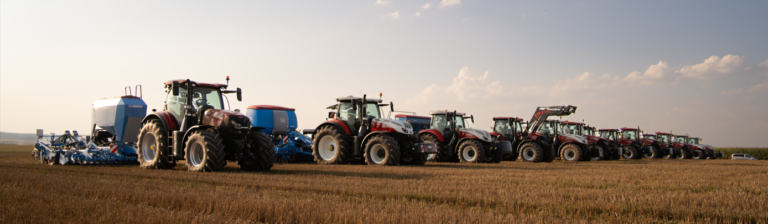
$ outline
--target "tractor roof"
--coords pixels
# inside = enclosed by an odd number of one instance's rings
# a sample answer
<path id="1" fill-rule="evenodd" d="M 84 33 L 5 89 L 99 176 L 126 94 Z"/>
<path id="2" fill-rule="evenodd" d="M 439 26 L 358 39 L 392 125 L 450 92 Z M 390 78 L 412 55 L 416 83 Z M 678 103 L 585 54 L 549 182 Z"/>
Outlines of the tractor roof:
<path id="1" fill-rule="evenodd" d="M 673 135 L 671 133 L 661 132 L 657 132 L 654 134 L 661 135 Z"/>
<path id="2" fill-rule="evenodd" d="M 688 135 L 673 135 L 676 137 L 684 137 L 688 138 Z"/>
<path id="3" fill-rule="evenodd" d="M 699 137 L 688 137 L 691 139 L 699 139 Z"/>
<path id="4" fill-rule="evenodd" d="M 599 131 L 618 131 L 618 129 L 599 129 Z"/>
<path id="5" fill-rule="evenodd" d="M 412 118 L 429 119 L 431 119 L 431 117 L 425 116 L 410 115 L 402 114 L 399 114 L 395 115 L 395 117 Z"/>
<path id="6" fill-rule="evenodd" d="M 493 120 L 501 120 L 516 119 L 518 121 L 523 121 L 523 119 L 522 118 L 514 117 L 494 117 Z"/>
<path id="7" fill-rule="evenodd" d="M 364 98 L 360 97 L 356 97 L 349 95 L 351 96 L 341 97 L 340 97 L 335 100 L 340 101 L 348 101 L 357 100 L 361 100 Z M 370 98 L 366 98 L 366 101 L 368 102 L 379 103 L 383 101 L 380 99 Z"/>
<path id="8" fill-rule="evenodd" d="M 247 109 L 257 109 L 274 110 L 278 110 L 291 111 L 295 111 L 295 109 L 294 108 L 290 108 L 278 106 L 270 105 L 250 105 L 252 106 L 248 106 Z"/>
<path id="9" fill-rule="evenodd" d="M 436 111 L 432 111 L 428 113 L 431 115 L 443 115 L 447 113 L 448 113 L 448 111 L 442 110 L 438 110 Z M 464 116 L 465 114 L 466 113 L 458 112 L 455 114 L 458 116 Z"/>
<path id="10" fill-rule="evenodd" d="M 190 80 L 190 81 L 193 85 L 206 87 L 221 88 L 227 88 L 228 85 L 227 84 L 223 84 L 205 83 L 198 83 L 194 81 Z M 170 85 L 175 81 L 179 83 L 180 84 L 186 84 L 186 82 L 187 80 L 182 79 L 179 79 L 175 80 L 171 80 L 164 83 L 166 85 Z"/>
<path id="11" fill-rule="evenodd" d="M 635 128 L 630 128 L 625 127 L 621 128 L 622 131 L 626 130 L 627 131 L 635 131 L 639 129 Z"/>
<path id="12" fill-rule="evenodd" d="M 651 135 L 656 136 L 656 134 L 649 133 L 645 133 L 642 135 Z"/>

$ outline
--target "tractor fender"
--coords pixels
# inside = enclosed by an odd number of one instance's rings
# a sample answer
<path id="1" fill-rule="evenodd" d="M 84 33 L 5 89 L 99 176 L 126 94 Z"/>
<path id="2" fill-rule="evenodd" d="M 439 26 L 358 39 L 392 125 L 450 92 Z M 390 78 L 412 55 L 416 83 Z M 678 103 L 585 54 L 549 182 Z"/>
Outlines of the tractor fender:
<path id="1" fill-rule="evenodd" d="M 393 133 L 395 133 L 396 132 L 380 131 L 374 131 L 376 132 L 371 132 L 366 135 L 363 139 L 361 146 L 361 148 L 363 148 L 362 146 L 364 146 L 366 142 L 375 136 L 380 135 L 385 135 Z"/>
<path id="2" fill-rule="evenodd" d="M 442 134 L 438 131 L 434 129 L 425 129 L 427 130 L 422 130 L 417 134 L 420 136 L 426 134 L 431 134 L 437 137 L 440 142 L 444 142 L 444 138 Z"/>
<path id="3" fill-rule="evenodd" d="M 208 125 L 196 125 L 191 127 L 190 127 L 186 133 L 184 133 L 181 144 L 182 149 L 184 149 L 186 146 L 186 141 L 192 133 L 193 133 L 198 130 L 203 130 L 211 128 L 214 128 L 214 126 Z M 184 152 L 184 150 L 181 151 Z"/>
<path id="4" fill-rule="evenodd" d="M 351 131 L 348 126 L 344 122 L 337 119 L 331 119 L 320 124 L 316 129 L 317 130 L 321 130 L 323 127 L 328 126 L 330 125 L 339 129 L 345 132 L 345 134 L 350 136 L 352 135 Z"/>
<path id="5" fill-rule="evenodd" d="M 169 113 L 165 111 L 158 111 L 160 112 L 155 112 L 148 115 L 142 119 L 141 123 L 142 125 L 149 121 L 153 119 L 159 120 L 163 126 L 166 130 L 166 131 L 171 132 L 174 130 L 178 130 L 178 126 L 176 121 L 174 117 Z"/>

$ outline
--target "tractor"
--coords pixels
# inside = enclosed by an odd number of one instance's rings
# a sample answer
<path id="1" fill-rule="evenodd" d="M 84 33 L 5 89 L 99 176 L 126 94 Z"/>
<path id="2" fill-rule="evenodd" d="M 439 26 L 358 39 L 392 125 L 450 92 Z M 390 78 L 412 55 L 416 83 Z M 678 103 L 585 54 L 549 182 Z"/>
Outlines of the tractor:
<path id="1" fill-rule="evenodd" d="M 493 130 L 490 134 L 496 138 L 500 139 L 502 141 L 510 141 L 512 149 L 517 149 L 519 145 L 523 139 L 523 129 L 522 125 L 525 121 L 521 118 L 515 117 L 493 117 L 494 125 L 491 129 Z M 505 154 L 503 159 L 513 161 L 517 160 L 518 156 L 517 150 L 513 150 L 511 153 Z"/>
<path id="2" fill-rule="evenodd" d="M 431 125 L 429 129 L 421 130 L 419 133 L 420 138 L 425 142 L 436 143 L 438 147 L 438 153 L 435 153 L 430 160 L 437 162 L 487 163 L 499 163 L 504 154 L 512 152 L 511 143 L 508 141 L 494 140 L 489 132 L 467 127 L 466 120 L 468 119 L 474 123 L 474 116 L 465 116 L 465 113 L 461 113 L 447 110 L 441 111 L 439 110 L 430 112 L 431 118 Z"/>
<path id="3" fill-rule="evenodd" d="M 591 152 L 591 160 L 614 160 L 619 158 L 621 150 L 615 141 L 600 137 L 595 135 L 595 128 L 589 126 L 585 124 L 580 122 L 568 121 L 563 121 L 563 128 L 566 133 L 584 136 L 587 140 Z"/>
<path id="4" fill-rule="evenodd" d="M 691 155 L 690 151 L 686 149 L 675 147 L 674 138 L 675 138 L 672 133 L 660 132 L 655 132 L 655 136 L 656 140 L 660 143 L 661 147 L 668 150 L 662 158 L 669 159 L 673 158 L 682 159 L 690 159 Z"/>
<path id="5" fill-rule="evenodd" d="M 661 158 L 665 157 L 672 149 L 663 147 L 661 142 L 658 141 L 654 138 L 642 137 L 645 136 L 643 131 L 639 128 L 622 128 L 622 138 L 632 140 L 636 142 L 640 145 L 640 153 L 642 153 L 644 158 L 648 159 Z"/>
<path id="6" fill-rule="evenodd" d="M 702 139 L 697 137 L 690 137 L 688 141 L 689 141 L 689 144 L 693 144 L 697 145 L 705 151 L 707 155 L 707 158 L 713 159 L 720 158 L 724 157 L 724 153 L 715 151 L 713 146 L 712 145 L 702 144 L 700 143 Z"/>
<path id="7" fill-rule="evenodd" d="M 643 147 L 645 142 L 639 141 L 639 134 L 638 129 L 626 128 L 619 129 L 599 129 L 600 137 L 615 141 L 619 144 L 617 145 L 622 148 L 621 156 L 625 159 L 641 159 L 645 153 Z"/>
<path id="8" fill-rule="evenodd" d="M 710 152 L 706 150 L 704 146 L 698 144 L 698 138 L 694 140 L 687 135 L 675 135 L 674 139 L 675 145 L 676 149 L 677 148 L 687 149 L 692 159 L 706 159 L 709 157 L 715 158 L 715 154 L 713 150 L 710 154 Z"/>
<path id="9" fill-rule="evenodd" d="M 567 116 L 575 112 L 578 107 L 569 105 L 567 106 L 554 106 L 538 107 L 522 132 L 520 141 L 514 151 L 518 154 L 519 160 L 527 162 L 551 162 L 557 157 L 569 162 L 580 161 L 588 161 L 591 154 L 586 137 L 570 134 L 568 134 L 562 131 L 560 122 L 556 120 L 546 120 L 550 116 Z"/>
<path id="10" fill-rule="evenodd" d="M 368 99 L 364 94 L 362 98 L 350 96 L 337 98 L 337 103 L 327 108 L 335 111 L 329 112 L 328 120 L 322 123 L 316 128 L 316 132 L 305 132 L 305 134 L 313 134 L 313 155 L 316 162 L 321 165 L 355 163 L 366 163 L 370 165 L 423 165 L 426 161 L 428 154 L 437 152 L 437 146 L 433 143 L 424 143 L 414 134 L 412 126 L 408 123 L 392 119 L 382 118 L 381 106 L 388 106 L 394 111 L 392 104 L 380 104 L 382 99 Z"/>
<path id="11" fill-rule="evenodd" d="M 184 160 L 188 171 L 205 172 L 217 171 L 224 167 L 228 161 L 232 162 L 237 161 L 241 169 L 247 171 L 267 171 L 272 168 L 274 156 L 274 146 L 266 135 L 259 131 L 263 127 L 252 127 L 250 119 L 238 111 L 223 110 L 228 103 L 227 97 L 222 95 L 235 93 L 238 101 L 242 101 L 242 92 L 240 88 L 233 90 L 228 90 L 229 77 L 227 75 L 227 84 L 220 84 L 200 83 L 189 80 L 172 80 L 164 83 L 167 95 L 163 111 L 152 110 L 141 122 L 141 127 L 138 139 L 138 154 L 140 167 L 147 169 L 170 169 L 176 166 L 177 161 Z"/>

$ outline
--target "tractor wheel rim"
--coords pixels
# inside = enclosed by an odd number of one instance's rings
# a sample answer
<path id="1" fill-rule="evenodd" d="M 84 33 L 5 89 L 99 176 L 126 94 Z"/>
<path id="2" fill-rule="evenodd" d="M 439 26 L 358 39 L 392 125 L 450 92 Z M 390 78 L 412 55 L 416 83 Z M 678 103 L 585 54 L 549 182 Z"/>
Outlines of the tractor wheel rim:
<path id="1" fill-rule="evenodd" d="M 142 155 L 142 159 L 146 162 L 150 162 L 154 160 L 156 156 L 157 143 L 155 135 L 152 133 L 148 133 L 144 135 L 144 138 L 140 147 L 140 148 Z"/>
<path id="2" fill-rule="evenodd" d="M 653 158 L 653 151 L 647 153 L 645 153 L 644 156 L 646 158 Z"/>
<path id="3" fill-rule="evenodd" d="M 523 152 L 523 156 L 525 160 L 533 160 L 534 156 L 535 158 L 535 154 L 534 150 L 528 149 L 527 149 Z"/>
<path id="4" fill-rule="evenodd" d="M 476 150 L 475 148 L 470 146 L 462 153 L 462 157 L 467 161 L 473 161 L 476 157 L 477 155 Z"/>
<path id="5" fill-rule="evenodd" d="M 319 143 L 318 146 L 319 146 L 318 151 L 320 155 L 320 157 L 324 160 L 329 160 L 333 159 L 336 155 L 338 151 L 338 146 L 335 139 L 331 136 L 326 135 L 321 138 Z"/>
<path id="6" fill-rule="evenodd" d="M 566 149 L 564 156 L 567 161 L 573 161 L 575 158 L 576 153 L 575 150 L 571 149 Z"/>
<path id="7" fill-rule="evenodd" d="M 624 150 L 624 152 L 623 156 L 625 159 L 629 159 L 633 157 L 633 152 L 627 148 L 628 149 Z"/>
<path id="8" fill-rule="evenodd" d="M 375 144 L 377 145 L 373 145 L 370 151 L 370 157 L 372 161 L 376 164 L 381 164 L 385 159 L 387 155 L 387 153 L 383 146 L 380 144 Z"/>
<path id="9" fill-rule="evenodd" d="M 204 156 L 204 152 L 203 147 L 201 143 L 197 142 L 190 146 L 189 147 L 189 153 L 190 153 L 189 157 L 190 163 L 193 167 L 197 167 L 202 165 Z"/>

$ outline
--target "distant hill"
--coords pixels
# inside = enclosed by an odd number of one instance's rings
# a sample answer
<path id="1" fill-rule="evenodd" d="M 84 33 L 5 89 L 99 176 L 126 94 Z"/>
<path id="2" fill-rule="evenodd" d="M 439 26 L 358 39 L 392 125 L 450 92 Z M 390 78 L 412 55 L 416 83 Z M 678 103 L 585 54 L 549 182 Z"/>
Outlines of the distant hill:
<path id="1" fill-rule="evenodd" d="M 0 132 L 0 144 L 23 145 L 33 145 L 37 142 L 37 138 L 36 134 L 32 133 L 18 133 Z"/>

